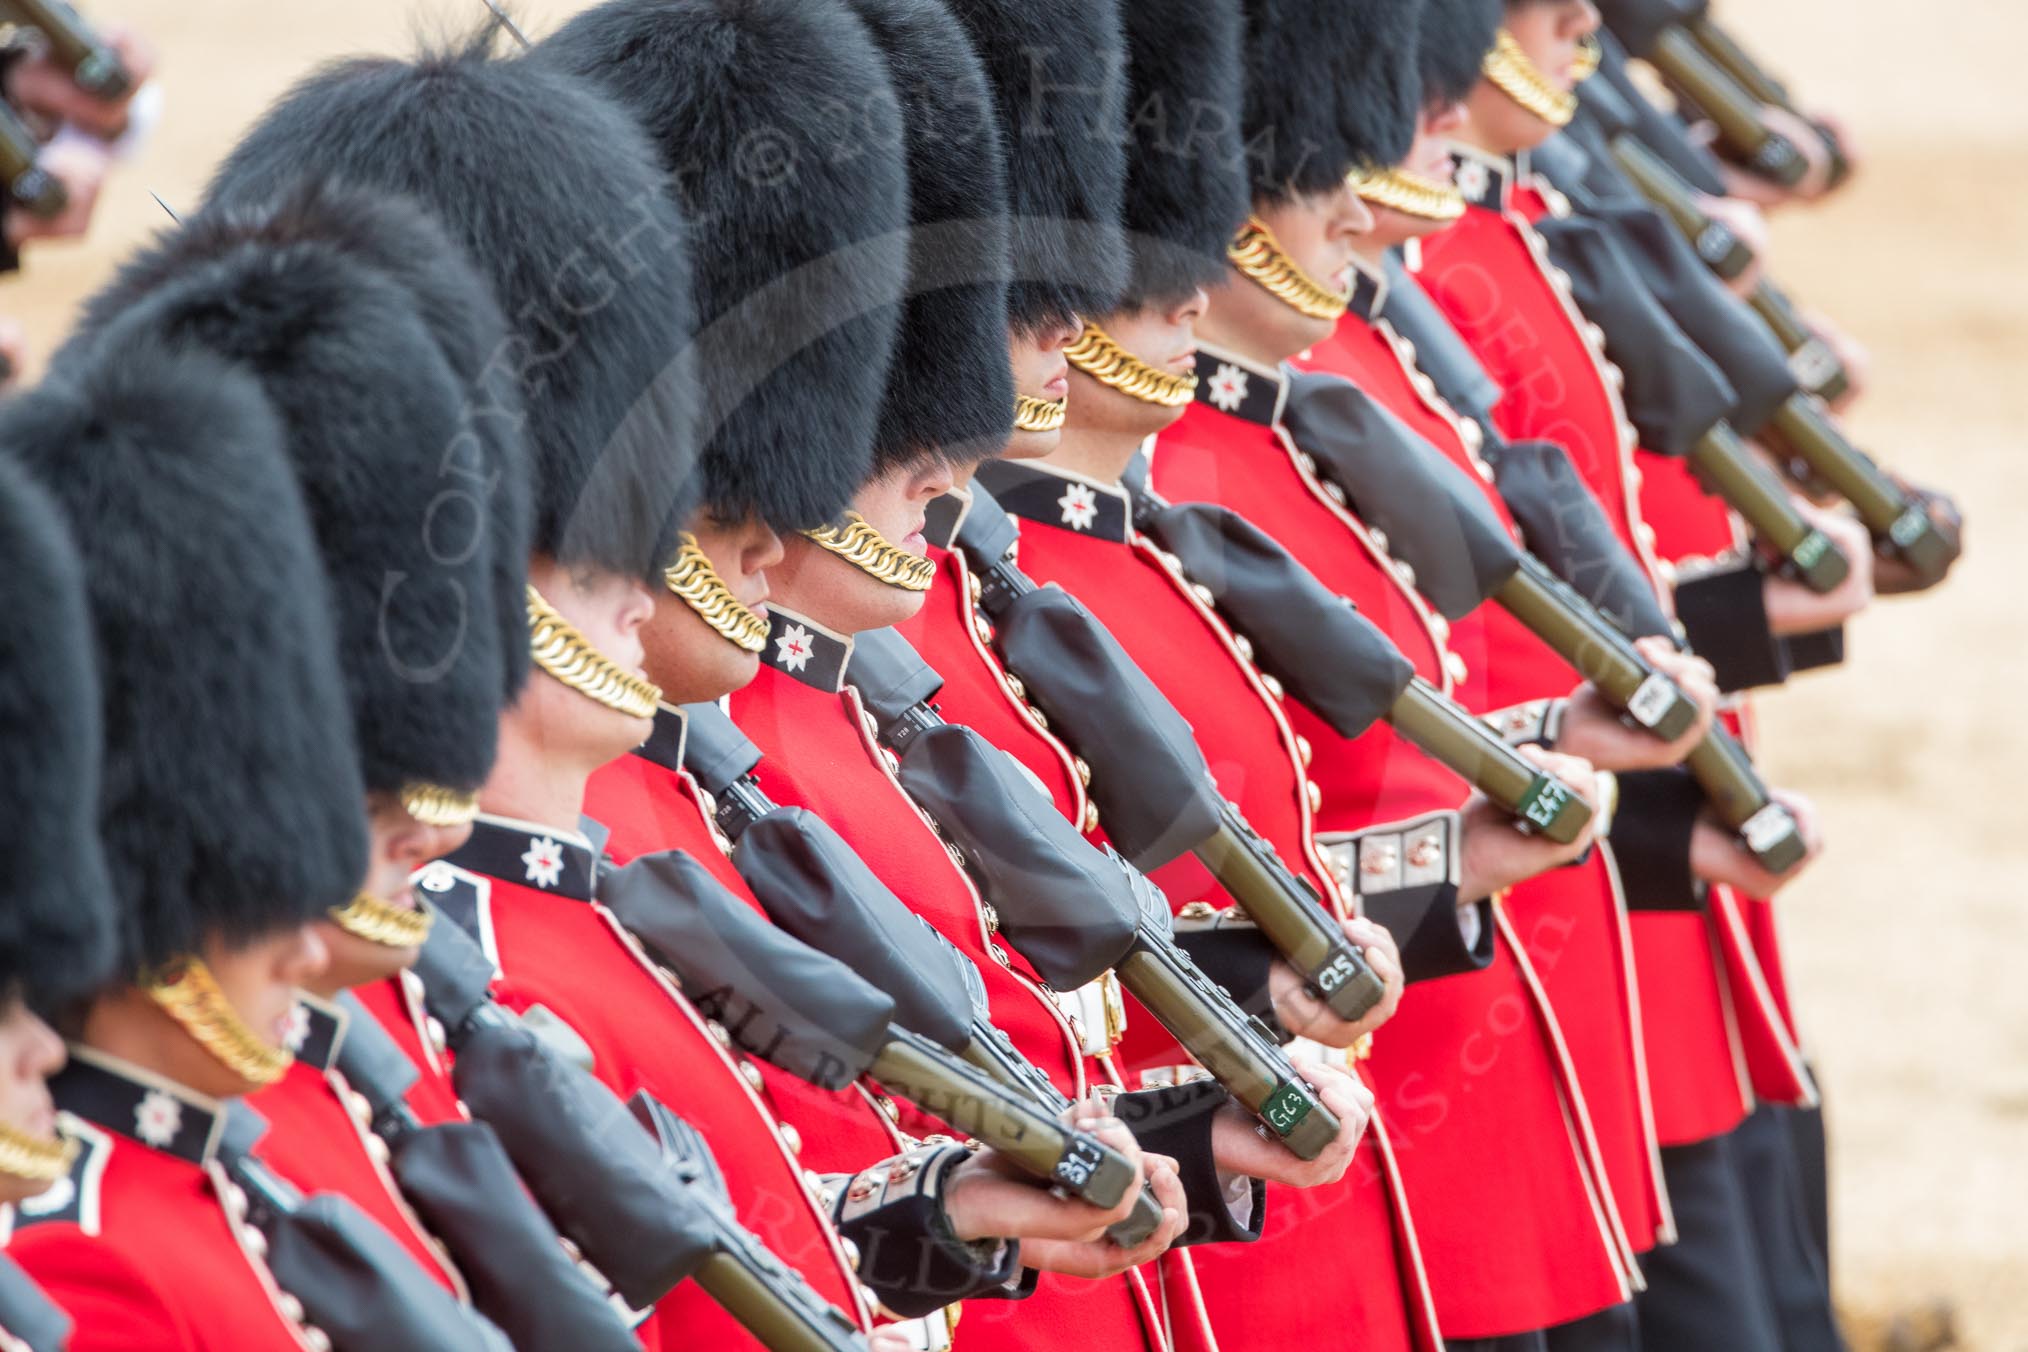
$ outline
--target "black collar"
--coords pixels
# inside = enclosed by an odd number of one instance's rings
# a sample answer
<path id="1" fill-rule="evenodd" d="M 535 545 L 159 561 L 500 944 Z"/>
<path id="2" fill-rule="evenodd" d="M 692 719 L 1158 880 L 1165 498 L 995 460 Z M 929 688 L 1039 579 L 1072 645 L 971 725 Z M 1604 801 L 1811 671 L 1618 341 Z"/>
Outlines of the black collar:
<path id="1" fill-rule="evenodd" d="M 1384 274 L 1363 259 L 1355 255 L 1352 260 L 1353 268 L 1353 285 L 1349 303 L 1349 311 L 1372 325 L 1380 318 L 1388 290 L 1388 281 Z"/>
<path id="2" fill-rule="evenodd" d="M 658 706 L 653 721 L 653 730 L 647 740 L 633 750 L 632 754 L 672 772 L 680 772 L 683 767 L 682 758 L 687 731 L 687 715 L 679 708 L 663 704 Z"/>
<path id="3" fill-rule="evenodd" d="M 288 1038 L 289 1049 L 297 1060 L 320 1072 L 328 1070 L 336 1061 L 346 1033 L 349 1017 L 344 1009 L 299 990 Z"/>
<path id="4" fill-rule="evenodd" d="M 577 833 L 482 813 L 475 821 L 470 839 L 445 861 L 471 872 L 582 902 L 594 899 L 598 857 L 588 841 Z"/>
<path id="5" fill-rule="evenodd" d="M 852 641 L 849 636 L 839 635 L 808 619 L 771 603 L 768 609 L 769 631 L 767 644 L 760 655 L 762 663 L 807 686 L 826 693 L 837 693 L 844 688 L 844 673 L 852 652 Z"/>
<path id="6" fill-rule="evenodd" d="M 1286 378 L 1280 367 L 1264 367 L 1199 341 L 1196 403 L 1259 426 L 1274 427 L 1280 423 L 1286 396 Z"/>
<path id="7" fill-rule="evenodd" d="M 1125 489 L 1039 461 L 993 461 L 981 466 L 978 475 L 1003 509 L 1017 518 L 1116 543 L 1125 543 L 1130 539 L 1131 503 Z"/>
<path id="8" fill-rule="evenodd" d="M 1455 142 L 1450 149 L 1455 173 L 1454 184 L 1469 204 L 1493 211 L 1504 211 L 1509 205 L 1513 187 L 1526 172 L 1525 154 L 1508 157 L 1498 156 Z"/>
<path id="9" fill-rule="evenodd" d="M 66 1067 L 48 1082 L 56 1107 L 94 1126 L 193 1165 L 207 1165 L 216 1154 L 224 1128 L 225 1105 L 115 1057 L 73 1043 Z"/>

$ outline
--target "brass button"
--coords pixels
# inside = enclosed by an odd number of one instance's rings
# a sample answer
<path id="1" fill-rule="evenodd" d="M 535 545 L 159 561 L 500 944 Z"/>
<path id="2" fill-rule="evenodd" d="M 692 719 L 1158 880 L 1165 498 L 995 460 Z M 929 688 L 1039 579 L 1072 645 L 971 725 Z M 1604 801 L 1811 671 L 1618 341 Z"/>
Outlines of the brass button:
<path id="1" fill-rule="evenodd" d="M 1301 764 L 1306 768 L 1310 766 L 1313 760 L 1314 751 L 1312 743 L 1303 735 L 1297 734 L 1295 738 L 1296 747 Z"/>
<path id="2" fill-rule="evenodd" d="M 1040 709 L 1032 705 L 1026 705 L 1027 711 L 1029 716 L 1039 729 L 1047 731 L 1049 724 L 1047 717 Z"/>
<path id="3" fill-rule="evenodd" d="M 1025 701 L 1026 693 L 1025 683 L 1017 676 L 1010 672 L 1005 677 L 1006 686 L 1016 699 Z"/>
<path id="4" fill-rule="evenodd" d="M 434 1051 L 442 1055 L 447 1049 L 447 1037 L 442 1023 L 435 1016 L 426 1016 L 425 1027 L 429 1043 Z"/>
<path id="5" fill-rule="evenodd" d="M 305 1318 L 306 1313 L 302 1302 L 290 1293 L 283 1291 L 278 1293 L 276 1303 L 285 1318 L 292 1324 L 301 1324 Z"/>
<path id="6" fill-rule="evenodd" d="M 981 902 L 981 910 L 983 922 L 987 932 L 991 934 L 999 933 L 1000 921 L 996 909 L 989 902 Z"/>
<path id="7" fill-rule="evenodd" d="M 1279 701 L 1285 699 L 1285 692 L 1282 683 L 1273 675 L 1263 673 L 1260 678 L 1262 684 L 1267 691 L 1275 700 Z"/>
<path id="8" fill-rule="evenodd" d="M 968 593 L 973 603 L 977 604 L 982 598 L 983 586 L 981 578 L 974 574 L 969 574 L 967 579 Z"/>
<path id="9" fill-rule="evenodd" d="M 1377 528 L 1369 528 L 1369 537 L 1373 547 L 1384 555 L 1390 552 L 1390 539 L 1384 531 Z"/>
<path id="10" fill-rule="evenodd" d="M 1469 669 L 1463 658 L 1455 652 L 1445 654 L 1444 665 L 1446 670 L 1453 682 L 1462 682 L 1467 678 Z"/>
<path id="11" fill-rule="evenodd" d="M 984 615 L 975 612 L 973 616 L 973 625 L 975 632 L 982 642 L 991 643 L 994 633 L 992 625 Z"/>
<path id="12" fill-rule="evenodd" d="M 1304 472 L 1314 476 L 1317 466 L 1315 458 L 1308 453 L 1299 451 L 1296 455 L 1297 463 Z"/>
<path id="13" fill-rule="evenodd" d="M 1395 560 L 1393 564 L 1393 570 L 1403 586 L 1413 589 L 1416 582 L 1416 573 L 1412 566 L 1405 561 Z"/>
<path id="14" fill-rule="evenodd" d="M 779 1128 L 782 1142 L 791 1155 L 799 1156 L 802 1152 L 803 1144 L 800 1133 L 796 1127 L 788 1123 L 780 1123 Z"/>
<path id="15" fill-rule="evenodd" d="M 1098 810 L 1094 804 L 1087 802 L 1082 827 L 1084 832 L 1089 833 L 1098 829 L 1100 820 Z"/>
<path id="16" fill-rule="evenodd" d="M 1090 765 L 1083 758 L 1073 756 L 1073 763 L 1074 770 L 1081 785 L 1088 787 L 1092 781 L 1092 771 Z"/>
<path id="17" fill-rule="evenodd" d="M 306 1323 L 300 1326 L 299 1336 L 310 1352 L 331 1352 L 332 1344 L 327 1334 L 315 1326 Z"/>
<path id="18" fill-rule="evenodd" d="M 1216 595 L 1207 587 L 1201 584 L 1191 584 L 1191 591 L 1198 601 L 1206 607 L 1216 607 Z"/>
<path id="19" fill-rule="evenodd" d="M 1324 493 L 1338 506 L 1343 507 L 1347 505 L 1348 499 L 1344 490 L 1337 482 L 1327 480 L 1322 485 Z"/>
<path id="20" fill-rule="evenodd" d="M 757 1093 L 763 1092 L 765 1088 L 765 1079 L 758 1067 L 750 1060 L 742 1059 L 737 1063 L 741 1077 L 751 1089 Z"/>
<path id="21" fill-rule="evenodd" d="M 1313 780 L 1306 780 L 1306 792 L 1310 810 L 1314 813 L 1321 809 L 1323 798 L 1321 787 Z"/>
<path id="22" fill-rule="evenodd" d="M 861 1264 L 861 1253 L 859 1248 L 851 1239 L 840 1237 L 841 1250 L 850 1268 L 854 1271 L 858 1271 Z"/>

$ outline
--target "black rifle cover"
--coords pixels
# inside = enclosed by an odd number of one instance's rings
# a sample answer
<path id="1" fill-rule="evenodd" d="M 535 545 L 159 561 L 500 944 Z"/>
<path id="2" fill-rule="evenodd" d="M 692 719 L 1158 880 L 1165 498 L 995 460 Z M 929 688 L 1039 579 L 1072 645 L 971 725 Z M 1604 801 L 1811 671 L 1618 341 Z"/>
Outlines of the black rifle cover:
<path id="1" fill-rule="evenodd" d="M 1333 375 L 1300 374 L 1291 383 L 1284 420 L 1298 446 L 1313 456 L 1351 500 L 1361 520 L 1387 534 L 1390 553 L 1414 568 L 1417 589 L 1449 620 L 1463 618 L 1508 580 L 1520 565 L 1520 552 L 1486 500 L 1483 491 L 1393 413 L 1350 382 Z"/>
<path id="2" fill-rule="evenodd" d="M 1442 396 L 1461 416 L 1489 427 L 1493 411 L 1505 394 L 1419 281 L 1391 251 L 1383 264 L 1388 283 L 1380 317 L 1415 346 L 1417 366 L 1433 380 Z"/>
<path id="3" fill-rule="evenodd" d="M 658 960 L 677 973 L 685 992 L 701 1012 L 723 1025 L 742 1049 L 826 1090 L 842 1090 L 867 1071 L 889 1040 L 895 1002 L 842 964 L 779 929 L 730 892 L 693 859 L 674 851 L 642 856 L 604 879 L 603 902 Z"/>
<path id="4" fill-rule="evenodd" d="M 1106 630 L 1076 599 L 1053 585 L 1022 594 L 995 618 L 998 646 L 1009 668 L 1018 674 L 1072 750 L 1096 769 L 1089 790 L 1115 848 L 1142 870 L 1152 870 L 1176 859 L 1217 832 L 1223 803 L 1189 725 Z M 982 513 L 978 489 L 965 527 Z"/>
<path id="5" fill-rule="evenodd" d="M 64 1352 L 74 1323 L 16 1263 L 0 1254 L 0 1326 L 32 1352 Z"/>
<path id="6" fill-rule="evenodd" d="M 972 1006 L 960 963 L 965 960 L 921 918 L 909 910 L 827 823 L 804 809 L 775 809 L 746 828 L 735 848 L 733 861 L 774 923 L 794 938 L 833 957 L 892 999 L 896 1023 L 955 1052 L 971 1038 Z"/>
<path id="7" fill-rule="evenodd" d="M 1598 0 L 1598 8 L 1607 27 L 1634 54 L 1643 55 L 1650 50 L 1663 32 L 1672 27 L 1679 27 L 1702 15 L 1708 7 L 1706 0 Z"/>
<path id="8" fill-rule="evenodd" d="M 1657 602 L 1651 582 L 1621 540 L 1562 447 L 1550 442 L 1527 441 L 1503 445 L 1494 460 L 1497 485 L 1534 555 L 1613 624 L 1632 637 L 1673 636 L 1673 628 Z"/>
<path id="9" fill-rule="evenodd" d="M 947 724 L 928 729 L 909 746 L 897 771 L 905 789 L 957 841 L 982 896 L 998 913 L 1001 933 L 1053 988 L 1070 991 L 1093 981 L 1124 958 L 1135 943 L 1140 913 L 1120 867 L 1084 838 L 1022 774 L 1012 759 L 969 728 Z"/>
<path id="10" fill-rule="evenodd" d="M 497 971 L 477 938 L 439 912 L 412 968 L 423 984 L 428 1009 L 454 1038 L 478 1010 L 494 1003 L 490 988 Z"/>
<path id="11" fill-rule="evenodd" d="M 1627 67 L 1627 49 L 1610 31 L 1598 33 L 1602 63 L 1594 76 L 1577 86 L 1581 104 L 1598 101 L 1597 96 L 1609 91 L 1620 99 L 1617 111 L 1624 110 L 1627 129 L 1700 191 L 1715 196 L 1726 196 L 1727 188 L 1714 155 L 1691 140 L 1682 122 L 1656 107 L 1634 81 Z"/>
<path id="12" fill-rule="evenodd" d="M 701 703 L 683 706 L 686 720 L 683 754 L 684 768 L 709 792 L 716 794 L 753 771 L 763 758 L 759 749 L 717 704 Z"/>
<path id="13" fill-rule="evenodd" d="M 1152 512 L 1144 528 L 1180 559 L 1193 580 L 1211 591 L 1223 615 L 1254 645 L 1257 663 L 1283 683 L 1290 694 L 1346 737 L 1357 737 L 1388 711 L 1415 676 L 1413 664 L 1344 597 L 1331 591 L 1275 541 L 1236 513 L 1210 504 L 1176 504 Z"/>
<path id="14" fill-rule="evenodd" d="M 863 704 L 883 728 L 919 705 L 929 705 L 945 684 L 944 679 L 896 629 L 887 628 L 855 634 L 852 654 L 844 678 L 859 694 Z"/>

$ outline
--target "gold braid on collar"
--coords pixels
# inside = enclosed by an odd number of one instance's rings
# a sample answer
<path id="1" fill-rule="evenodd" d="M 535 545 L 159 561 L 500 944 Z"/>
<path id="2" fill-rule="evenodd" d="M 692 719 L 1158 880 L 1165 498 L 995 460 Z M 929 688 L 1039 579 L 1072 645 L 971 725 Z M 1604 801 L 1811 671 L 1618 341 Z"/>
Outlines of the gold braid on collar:
<path id="1" fill-rule="evenodd" d="M 937 569 L 929 559 L 915 555 L 890 543 L 857 513 L 847 511 L 844 526 L 827 526 L 805 532 L 807 538 L 885 584 L 908 592 L 926 592 L 932 584 Z"/>
<path id="2" fill-rule="evenodd" d="M 399 796 L 405 810 L 412 819 L 424 825 L 450 827 L 465 825 L 476 819 L 479 809 L 477 793 L 451 789 L 431 783 L 416 781 L 402 786 Z"/>
<path id="3" fill-rule="evenodd" d="M 1569 70 L 1574 83 L 1583 83 L 1596 73 L 1602 61 L 1602 46 L 1595 34 L 1586 34 L 1580 39 L 1578 51 Z"/>
<path id="4" fill-rule="evenodd" d="M 1482 72 L 1488 80 L 1522 109 L 1553 127 L 1561 128 L 1569 124 L 1576 112 L 1578 101 L 1575 95 L 1556 86 L 1536 65 L 1507 30 L 1498 30 L 1494 47 L 1484 58 Z"/>
<path id="5" fill-rule="evenodd" d="M 1050 401 L 1024 395 L 1017 395 L 1015 411 L 1015 428 L 1019 431 L 1031 433 L 1049 433 L 1058 431 L 1064 426 L 1067 415 L 1067 400 Z"/>
<path id="6" fill-rule="evenodd" d="M 1250 218 L 1228 246 L 1228 259 L 1244 275 L 1283 302 L 1309 318 L 1336 320 L 1349 308 L 1349 295 L 1327 287 L 1313 278 L 1284 252 L 1272 233 L 1258 218 Z"/>
<path id="7" fill-rule="evenodd" d="M 68 1137 L 45 1138 L 32 1136 L 0 1122 L 0 1173 L 13 1178 L 33 1182 L 50 1183 L 68 1173 L 78 1151 L 78 1142 Z"/>
<path id="8" fill-rule="evenodd" d="M 1096 380 L 1141 402 L 1166 408 L 1187 406 L 1194 397 L 1199 379 L 1193 374 L 1177 374 L 1157 369 L 1126 350 L 1094 323 L 1087 322 L 1080 337 L 1066 350 L 1066 357 L 1071 364 Z"/>
<path id="9" fill-rule="evenodd" d="M 719 636 L 748 654 L 758 654 L 765 648 L 769 629 L 768 622 L 738 600 L 721 579 L 691 533 L 682 532 L 676 559 L 664 572 L 664 584 Z"/>
<path id="10" fill-rule="evenodd" d="M 1350 180 L 1355 191 L 1366 202 L 1421 219 L 1446 223 L 1460 219 L 1466 210 L 1465 198 L 1455 187 L 1399 167 L 1390 167 L 1366 171 L 1355 171 Z"/>
<path id="11" fill-rule="evenodd" d="M 145 984 L 146 993 L 195 1041 L 231 1072 L 249 1083 L 260 1087 L 277 1081 L 295 1060 L 290 1050 L 269 1045 L 242 1021 L 202 961 L 191 957 L 180 964 L 172 974 Z"/>
<path id="12" fill-rule="evenodd" d="M 527 587 L 527 611 L 531 632 L 531 648 L 534 662 L 551 676 L 594 701 L 631 718 L 653 718 L 662 693 L 656 685 L 626 671 L 597 651 L 590 641 L 544 599 L 532 584 Z"/>
<path id="13" fill-rule="evenodd" d="M 434 914 L 423 908 L 406 909 L 395 906 L 361 891 L 347 906 L 331 908 L 329 918 L 347 933 L 374 944 L 390 948 L 420 947 L 429 935 Z"/>

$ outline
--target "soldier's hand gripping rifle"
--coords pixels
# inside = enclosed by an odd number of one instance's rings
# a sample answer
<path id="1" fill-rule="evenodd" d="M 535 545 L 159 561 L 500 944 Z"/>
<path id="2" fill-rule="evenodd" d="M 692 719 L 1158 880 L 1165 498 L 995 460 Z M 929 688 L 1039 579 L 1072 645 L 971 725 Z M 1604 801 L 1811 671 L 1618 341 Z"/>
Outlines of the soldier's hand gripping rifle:
<path id="1" fill-rule="evenodd" d="M 1535 442 L 1492 449 L 1500 490 L 1537 554 L 1519 548 L 1487 506 L 1479 489 L 1384 409 L 1349 383 L 1329 377 L 1299 376 L 1291 390 L 1286 420 L 1299 441 L 1317 460 L 1320 474 L 1347 494 L 1365 520 L 1388 534 L 1391 548 L 1414 569 L 1419 590 L 1448 620 L 1460 619 L 1489 599 L 1511 612 L 1624 712 L 1629 723 L 1671 742 L 1695 722 L 1696 707 L 1674 682 L 1654 667 L 1628 637 L 1671 634 L 1652 593 L 1560 448 Z M 1795 819 L 1768 793 L 1730 732 L 1714 725 L 1685 762 L 1719 815 L 1770 872 L 1784 873 L 1801 861 L 1808 849 Z M 1285 588 L 1269 578 L 1254 590 L 1264 604 Z"/>
<path id="2" fill-rule="evenodd" d="M 217 1159 L 246 1201 L 246 1219 L 267 1242 L 263 1260 L 282 1290 L 301 1302 L 304 1321 L 322 1332 L 335 1352 L 439 1352 L 448 1347 L 476 1352 L 512 1352 L 512 1343 L 483 1315 L 462 1305 L 429 1275 L 395 1239 L 347 1198 L 327 1192 L 306 1196 L 251 1152 L 268 1126 L 256 1109 L 239 1099 L 228 1106 Z"/>
<path id="3" fill-rule="evenodd" d="M 725 889 L 696 861 L 674 852 L 639 858 L 606 878 L 605 903 L 657 961 L 675 973 L 698 1009 L 721 1024 L 741 1049 L 825 1090 L 842 1090 L 865 1075 L 962 1134 L 978 1139 L 1047 1185 L 1105 1210 L 1118 1206 L 1135 1180 L 1135 1169 L 1125 1156 L 1092 1134 L 1073 1128 L 929 1039 L 897 1023 L 895 1001 L 842 964 L 779 929 Z"/>
<path id="4" fill-rule="evenodd" d="M 1601 0 L 1600 7 L 1608 27 L 1633 55 L 1647 60 L 1670 84 L 1709 118 L 1717 130 L 1717 144 L 1728 159 L 1784 187 L 1796 187 L 1809 173 L 1809 163 L 1800 146 L 1768 124 L 1762 114 L 1763 102 L 1747 89 L 1682 26 L 1691 10 L 1673 0 Z"/>
<path id="5" fill-rule="evenodd" d="M 5 205 L 17 205 L 44 221 L 56 217 L 68 206 L 68 193 L 63 183 L 39 164 L 40 146 L 33 133 L 14 110 L 0 102 L 0 184 L 5 190 Z"/>
<path id="6" fill-rule="evenodd" d="M 1093 846 L 1016 770 L 1011 759 L 970 729 L 945 723 L 928 701 L 944 683 L 900 634 L 889 630 L 859 635 L 846 675 L 875 721 L 876 735 L 898 757 L 897 775 L 906 790 L 956 843 L 970 875 L 999 918 L 1001 933 L 1055 989 L 1074 990 L 1100 979 L 1108 969 L 1215 1079 L 1299 1157 L 1312 1160 L 1337 1137 L 1340 1126 L 1261 1020 L 1244 1012 L 1175 942 L 1168 903 L 1157 888 L 1116 854 Z M 1319 985 L 1329 993 L 1364 974 L 1375 989 L 1357 993 L 1362 1014 L 1380 994 L 1363 959 L 1326 918 L 1334 943 Z"/>
<path id="7" fill-rule="evenodd" d="M 477 940 L 440 913 L 416 965 L 430 1014 L 442 1024 L 455 1058 L 452 1076 L 460 1097 L 478 1120 L 492 1127 L 540 1208 L 629 1306 L 643 1310 L 689 1279 L 760 1341 L 777 1352 L 864 1352 L 865 1342 L 852 1323 L 738 1223 L 702 1141 L 670 1130 L 667 1111 L 643 1092 L 628 1105 L 588 1072 L 565 1058 L 489 995 L 496 970 Z"/>
<path id="8" fill-rule="evenodd" d="M 900 901 L 836 832 L 811 812 L 774 806 L 752 777 L 761 753 L 723 711 L 710 703 L 687 707 L 683 754 L 692 773 L 720 805 L 719 821 L 735 843 L 733 861 L 772 921 L 785 932 L 845 965 L 894 1001 L 896 1023 L 950 1051 L 1060 1120 L 1075 1106 L 992 1022 L 983 981 L 972 962 Z M 1108 1231 L 1123 1248 L 1135 1248 L 1160 1226 L 1162 1207 L 1146 1183 L 1132 1213 Z"/>
<path id="9" fill-rule="evenodd" d="M 52 60 L 66 70 L 78 88 L 95 98 L 113 103 L 133 90 L 132 77 L 116 50 L 65 0 L 0 0 L 0 10 L 19 22 L 38 31 L 47 43 Z"/>

